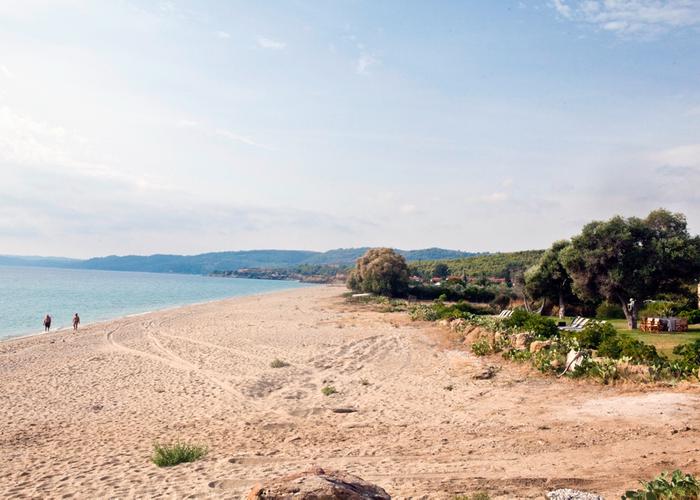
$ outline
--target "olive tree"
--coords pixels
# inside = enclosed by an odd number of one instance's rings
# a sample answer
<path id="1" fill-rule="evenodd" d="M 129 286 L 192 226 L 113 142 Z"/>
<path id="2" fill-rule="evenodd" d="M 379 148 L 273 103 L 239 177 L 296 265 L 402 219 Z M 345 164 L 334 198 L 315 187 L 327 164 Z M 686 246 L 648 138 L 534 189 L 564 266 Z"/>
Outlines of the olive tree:
<path id="1" fill-rule="evenodd" d="M 405 258 L 390 248 L 375 248 L 369 250 L 357 260 L 356 268 L 350 273 L 347 283 L 348 287 L 356 291 L 374 293 L 387 296 L 404 296 L 408 289 L 409 275 Z"/>
<path id="2" fill-rule="evenodd" d="M 685 284 L 696 282 L 700 273 L 700 237 L 690 237 L 684 215 L 661 209 L 652 212 L 644 219 L 635 217 L 625 218 L 617 216 L 607 221 L 594 221 L 585 226 L 581 234 L 572 238 L 570 245 L 561 252 L 561 260 L 566 270 L 573 280 L 573 289 L 581 299 L 600 298 L 620 304 L 631 329 L 636 329 L 639 305 L 661 293 L 675 293 Z"/>
<path id="3" fill-rule="evenodd" d="M 559 304 L 559 318 L 563 319 L 565 315 L 565 307 L 567 302 L 571 302 L 574 298 L 572 287 L 572 280 L 561 261 L 561 254 L 569 245 L 569 241 L 557 241 L 542 256 L 539 262 L 527 270 L 524 276 L 526 289 L 529 295 L 536 299 L 550 300 Z"/>

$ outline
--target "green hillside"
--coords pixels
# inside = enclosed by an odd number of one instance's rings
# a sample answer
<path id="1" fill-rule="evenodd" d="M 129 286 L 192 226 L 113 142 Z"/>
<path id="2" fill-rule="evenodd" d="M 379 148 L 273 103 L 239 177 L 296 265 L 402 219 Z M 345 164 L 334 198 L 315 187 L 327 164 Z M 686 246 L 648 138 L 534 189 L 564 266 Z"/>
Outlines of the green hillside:
<path id="1" fill-rule="evenodd" d="M 505 278 L 509 277 L 510 271 L 514 269 L 525 269 L 537 263 L 545 250 L 526 250 L 528 251 L 509 252 L 477 255 L 465 258 L 424 261 L 412 263 L 411 268 L 420 274 L 429 275 L 437 262 L 443 262 L 449 267 L 450 274 L 457 275 L 497 277 Z"/>

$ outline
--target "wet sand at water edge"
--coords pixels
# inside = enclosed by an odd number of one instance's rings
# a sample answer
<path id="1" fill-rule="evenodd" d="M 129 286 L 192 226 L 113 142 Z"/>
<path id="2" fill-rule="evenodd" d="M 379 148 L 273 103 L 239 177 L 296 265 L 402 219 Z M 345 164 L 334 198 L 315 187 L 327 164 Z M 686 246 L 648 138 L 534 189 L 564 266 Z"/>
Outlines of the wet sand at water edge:
<path id="1" fill-rule="evenodd" d="M 615 498 L 641 480 L 675 468 L 700 474 L 700 390 L 693 387 L 659 388 L 632 386 L 613 387 L 547 378 L 496 358 L 484 359 L 446 347 L 441 330 L 431 325 L 410 322 L 406 314 L 373 312 L 344 303 L 340 287 L 317 287 L 184 307 L 87 326 L 74 335 L 68 331 L 0 342 L 0 495 L 4 498 L 241 498 L 257 480 L 316 466 L 341 469 L 383 486 L 394 498 L 452 498 L 457 494 L 485 490 L 494 498 L 542 498 L 545 491 L 561 487 L 590 490 Z M 199 442 L 210 449 L 204 460 L 161 470 L 149 461 L 154 442 Z M 503 367 L 490 381 L 472 378 L 491 363 Z M 330 384 L 339 394 L 324 396 L 320 390 Z M 290 364 L 282 369 L 269 367 L 276 358 Z M 353 408 L 355 413 L 334 413 L 337 408 Z"/>

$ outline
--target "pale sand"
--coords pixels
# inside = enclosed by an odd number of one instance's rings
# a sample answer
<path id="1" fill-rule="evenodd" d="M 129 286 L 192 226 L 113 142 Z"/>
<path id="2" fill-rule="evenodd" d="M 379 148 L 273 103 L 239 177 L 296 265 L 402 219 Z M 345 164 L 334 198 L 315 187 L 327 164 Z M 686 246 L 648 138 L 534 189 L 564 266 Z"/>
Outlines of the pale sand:
<path id="1" fill-rule="evenodd" d="M 441 348 L 440 334 L 434 327 L 410 323 L 405 315 L 361 311 L 342 302 L 340 288 L 320 287 L 186 307 L 93 325 L 73 333 L 61 332 L 0 343 L 0 496 L 16 498 L 242 497 L 257 479 L 293 472 L 314 465 L 343 469 L 383 486 L 394 498 L 451 498 L 456 493 L 488 489 L 494 498 L 542 498 L 543 492 L 559 486 L 598 491 L 614 498 L 641 479 L 675 467 L 700 474 L 700 399 L 696 390 L 612 388 L 541 377 L 508 364 L 491 380 L 472 379 L 487 363 L 504 363 L 496 357 L 486 360 Z M 211 452 L 201 461 L 160 470 L 149 461 L 153 442 L 179 439 L 207 444 Z M 320 389 L 329 383 L 340 392 L 327 398 Z M 269 364 L 276 357 L 292 364 L 275 370 Z M 358 412 L 338 415 L 330 409 L 350 406 Z"/>

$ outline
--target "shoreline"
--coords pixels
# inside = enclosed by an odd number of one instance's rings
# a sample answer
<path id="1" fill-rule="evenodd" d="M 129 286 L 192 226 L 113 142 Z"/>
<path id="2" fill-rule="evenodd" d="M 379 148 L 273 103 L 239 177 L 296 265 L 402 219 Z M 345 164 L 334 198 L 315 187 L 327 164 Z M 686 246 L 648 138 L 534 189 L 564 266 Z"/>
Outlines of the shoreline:
<path id="1" fill-rule="evenodd" d="M 128 316 L 86 326 L 76 336 L 63 331 L 0 342 L 0 452 L 5 458 L 0 487 L 9 497 L 54 498 L 186 498 L 243 498 L 256 482 L 316 467 L 349 472 L 382 487 L 396 500 L 421 497 L 443 500 L 487 490 L 493 500 L 542 498 L 545 492 L 562 487 L 589 491 L 611 498 L 667 469 L 699 474 L 700 431 L 694 423 L 700 408 L 698 388 L 656 388 L 647 391 L 635 386 L 607 386 L 534 376 L 530 369 L 452 349 L 443 329 L 413 321 L 404 314 L 373 311 L 344 301 L 342 287 L 324 286 L 291 289 L 223 299 Z M 210 450 L 200 461 L 162 469 L 150 462 L 154 442 L 198 444 Z"/>
<path id="2" fill-rule="evenodd" d="M 213 304 L 230 300 L 288 292 L 312 287 L 307 285 L 320 286 L 334 286 L 331 284 L 319 284 L 305 283 L 303 287 L 287 289 L 274 290 L 242 295 L 238 295 L 222 298 L 196 302 L 173 305 L 146 311 L 124 314 L 110 318 L 93 321 L 89 323 L 81 323 L 78 332 L 83 329 L 98 326 L 102 324 L 118 321 L 129 318 L 141 316 L 156 313 L 173 311 L 179 309 L 193 306 Z M 23 334 L 14 334 L 7 337 L 0 338 L 0 344 L 8 342 L 34 338 L 72 331 L 72 326 L 64 326 L 48 332 L 42 331 Z"/>

